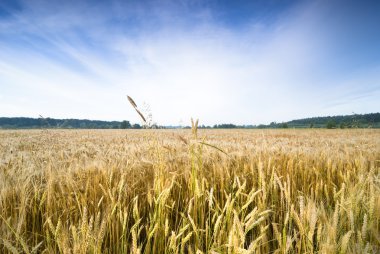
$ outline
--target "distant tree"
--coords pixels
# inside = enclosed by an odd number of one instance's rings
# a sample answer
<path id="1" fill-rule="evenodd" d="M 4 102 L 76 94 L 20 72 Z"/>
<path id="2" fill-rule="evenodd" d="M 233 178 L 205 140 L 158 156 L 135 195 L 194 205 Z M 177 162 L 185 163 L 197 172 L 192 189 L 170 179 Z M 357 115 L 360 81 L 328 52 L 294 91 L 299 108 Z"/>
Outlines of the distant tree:
<path id="1" fill-rule="evenodd" d="M 309 129 L 310 128 L 314 128 L 314 123 L 310 123 Z"/>
<path id="2" fill-rule="evenodd" d="M 233 124 L 221 124 L 217 125 L 214 125 L 213 128 L 222 129 L 230 129 L 237 128 L 237 126 Z"/>
<path id="3" fill-rule="evenodd" d="M 71 127 L 69 123 L 69 120 L 66 119 L 66 121 L 65 119 L 61 125 L 62 128 L 70 128 Z"/>
<path id="4" fill-rule="evenodd" d="M 346 127 L 345 124 L 346 123 L 341 122 L 339 126 L 341 128 L 339 129 L 344 129 Z"/>
<path id="5" fill-rule="evenodd" d="M 132 127 L 129 121 L 124 120 L 124 122 L 123 120 L 120 126 L 121 129 L 130 129 Z"/>
<path id="6" fill-rule="evenodd" d="M 135 129 L 141 129 L 142 128 L 141 125 L 140 125 L 136 123 L 137 124 L 133 124 L 132 128 Z"/>
<path id="7" fill-rule="evenodd" d="M 288 128 L 288 124 L 286 123 L 282 123 L 281 126 L 281 128 Z"/>
<path id="8" fill-rule="evenodd" d="M 328 129 L 331 129 L 336 128 L 336 124 L 335 121 L 331 120 L 329 120 L 326 125 L 327 130 Z"/>

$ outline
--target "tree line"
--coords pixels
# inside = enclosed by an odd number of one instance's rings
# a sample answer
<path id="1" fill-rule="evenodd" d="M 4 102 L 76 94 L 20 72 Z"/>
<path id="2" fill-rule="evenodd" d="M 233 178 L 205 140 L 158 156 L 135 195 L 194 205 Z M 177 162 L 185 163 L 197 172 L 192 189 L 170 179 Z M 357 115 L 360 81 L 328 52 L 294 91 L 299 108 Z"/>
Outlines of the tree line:
<path id="1" fill-rule="evenodd" d="M 38 118 L 16 117 L 0 117 L 0 128 L 13 129 L 26 129 L 51 128 L 74 129 L 140 129 L 143 127 L 139 124 L 132 124 L 128 121 L 104 121 L 98 120 L 76 119 L 65 119 L 43 118 Z"/>
<path id="2" fill-rule="evenodd" d="M 326 128 L 330 129 L 339 128 L 380 128 L 380 113 L 373 113 L 369 114 L 356 114 L 341 116 L 337 116 L 317 117 L 293 120 L 292 121 L 277 123 L 276 121 L 266 125 L 262 124 L 256 125 L 237 125 L 230 123 L 217 124 L 210 126 L 200 125 L 199 129 L 234 129 L 238 128 L 243 129 L 256 129 L 297 128 Z M 108 121 L 79 119 L 66 119 L 42 118 L 12 117 L 0 117 L 0 128 L 7 129 L 28 129 L 39 128 L 90 129 L 141 129 L 144 127 L 137 123 L 132 124 L 129 120 L 117 121 Z M 164 126 L 152 125 L 151 128 L 165 128 L 169 129 L 180 128 L 190 128 L 190 126 Z"/>

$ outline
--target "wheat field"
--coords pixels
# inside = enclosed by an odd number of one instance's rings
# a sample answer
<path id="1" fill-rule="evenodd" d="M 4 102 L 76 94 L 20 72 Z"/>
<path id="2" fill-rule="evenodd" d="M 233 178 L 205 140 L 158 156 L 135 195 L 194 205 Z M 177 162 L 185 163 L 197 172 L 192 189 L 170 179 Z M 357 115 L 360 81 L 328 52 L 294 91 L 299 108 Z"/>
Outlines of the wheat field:
<path id="1" fill-rule="evenodd" d="M 215 253 L 380 253 L 380 130 L 292 130 L 180 130 L 0 130 L 0 253 Z"/>

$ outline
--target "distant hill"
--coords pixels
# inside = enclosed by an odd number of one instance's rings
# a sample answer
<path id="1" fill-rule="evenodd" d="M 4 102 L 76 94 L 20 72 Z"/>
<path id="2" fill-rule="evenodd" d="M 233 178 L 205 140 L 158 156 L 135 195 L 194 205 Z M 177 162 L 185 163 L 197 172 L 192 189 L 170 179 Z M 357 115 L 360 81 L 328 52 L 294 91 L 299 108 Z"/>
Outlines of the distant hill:
<path id="1" fill-rule="evenodd" d="M 225 129 L 236 128 L 259 129 L 291 128 L 351 128 L 380 128 L 380 113 L 372 113 L 368 114 L 356 114 L 340 116 L 334 116 L 316 117 L 300 119 L 284 122 L 279 123 L 273 122 L 267 125 L 262 124 L 258 125 L 245 125 L 223 124 L 214 125 L 213 128 L 218 128 Z"/>
<path id="2" fill-rule="evenodd" d="M 356 128 L 374 127 L 380 128 L 380 113 L 371 113 L 369 114 L 357 114 L 341 116 L 314 117 L 289 121 L 287 123 L 289 127 L 326 127 L 347 128 L 351 128 L 349 127 Z"/>
<path id="3" fill-rule="evenodd" d="M 341 116 L 311 117 L 311 118 L 300 119 L 279 123 L 273 122 L 267 125 L 245 125 L 223 124 L 214 125 L 213 127 L 207 126 L 200 126 L 200 128 L 232 129 L 235 128 L 256 129 L 267 128 L 380 128 L 380 113 L 372 113 L 368 114 L 357 114 Z M 62 128 L 85 129 L 138 129 L 143 128 L 138 124 L 132 124 L 128 121 L 108 121 L 79 119 L 65 119 L 43 118 L 10 117 L 9 117 L 0 117 L 0 128 L 5 129 L 17 129 L 50 128 Z M 160 128 L 179 128 L 181 127 L 165 126 L 154 126 Z"/>
<path id="4" fill-rule="evenodd" d="M 254 127 L 261 128 L 380 128 L 380 113 L 371 113 L 369 114 L 352 114 L 352 115 L 316 117 L 300 119 L 279 123 L 273 122 L 268 125 L 260 125 Z"/>

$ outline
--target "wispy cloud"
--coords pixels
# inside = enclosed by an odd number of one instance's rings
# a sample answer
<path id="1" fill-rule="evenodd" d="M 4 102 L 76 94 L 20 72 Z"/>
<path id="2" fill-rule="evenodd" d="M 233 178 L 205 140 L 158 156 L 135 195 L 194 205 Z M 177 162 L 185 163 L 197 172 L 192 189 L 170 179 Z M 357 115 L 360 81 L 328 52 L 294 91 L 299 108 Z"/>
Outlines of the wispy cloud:
<path id="1" fill-rule="evenodd" d="M 341 114 L 376 111 L 380 104 L 374 95 L 379 93 L 380 77 L 378 70 L 380 61 L 354 56 L 348 59 L 359 64 L 348 64 L 338 58 L 354 49 L 361 52 L 362 48 L 348 47 L 339 52 L 342 47 L 340 37 L 334 38 L 333 33 L 341 34 L 340 23 L 329 15 L 334 7 L 325 0 L 285 7 L 275 13 L 276 18 L 259 15 L 255 18 L 250 17 L 238 24 L 231 24 L 220 19 L 220 10 L 214 7 L 212 2 L 187 2 L 166 1 L 164 5 L 153 2 L 114 2 L 110 4 L 99 2 L 66 2 L 62 5 L 41 1 L 28 1 L 20 4 L 19 8 L 0 20 L 0 115 L 43 116 L 102 119 L 128 119 L 137 123 L 140 119 L 129 106 L 125 95 L 130 94 L 138 101 L 144 101 L 150 104 L 154 118 L 159 124 L 178 124 L 181 119 L 187 121 L 191 116 L 198 117 L 206 124 L 225 122 L 244 123 L 259 123 L 326 114 Z"/>

